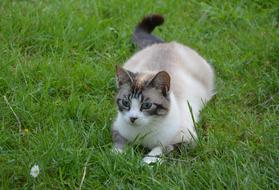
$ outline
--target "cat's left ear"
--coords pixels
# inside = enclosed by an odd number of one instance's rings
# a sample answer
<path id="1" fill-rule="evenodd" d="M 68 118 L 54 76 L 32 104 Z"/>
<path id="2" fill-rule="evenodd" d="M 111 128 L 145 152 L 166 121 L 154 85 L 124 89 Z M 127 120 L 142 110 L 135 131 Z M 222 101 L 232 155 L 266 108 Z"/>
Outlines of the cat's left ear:
<path id="1" fill-rule="evenodd" d="M 125 84 L 131 85 L 133 83 L 133 79 L 134 75 L 133 77 L 134 74 L 131 72 L 126 70 L 119 66 L 116 66 L 116 70 L 117 82 L 117 86 L 120 87 Z"/>
<path id="2" fill-rule="evenodd" d="M 165 71 L 160 71 L 162 72 L 157 73 L 153 78 L 149 84 L 150 85 L 156 88 L 161 90 L 163 94 L 163 95 L 167 95 L 168 91 L 169 93 L 170 87 L 170 78 L 169 74 Z"/>

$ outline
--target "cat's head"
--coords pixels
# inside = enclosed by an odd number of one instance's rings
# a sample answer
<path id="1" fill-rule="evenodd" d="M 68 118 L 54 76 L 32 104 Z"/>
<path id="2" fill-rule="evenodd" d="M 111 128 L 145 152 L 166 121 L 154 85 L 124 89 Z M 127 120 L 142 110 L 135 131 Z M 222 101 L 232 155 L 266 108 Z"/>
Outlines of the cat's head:
<path id="1" fill-rule="evenodd" d="M 120 67 L 116 67 L 116 76 L 117 80 L 118 92 L 116 99 L 117 106 L 120 113 L 124 119 L 126 123 L 127 123 L 133 126 L 145 126 L 154 122 L 160 118 L 165 116 L 168 114 L 170 107 L 170 100 L 169 96 L 170 84 L 170 77 L 168 73 L 164 71 L 159 72 L 155 74 L 138 73 L 134 73 L 130 71 L 124 69 Z"/>

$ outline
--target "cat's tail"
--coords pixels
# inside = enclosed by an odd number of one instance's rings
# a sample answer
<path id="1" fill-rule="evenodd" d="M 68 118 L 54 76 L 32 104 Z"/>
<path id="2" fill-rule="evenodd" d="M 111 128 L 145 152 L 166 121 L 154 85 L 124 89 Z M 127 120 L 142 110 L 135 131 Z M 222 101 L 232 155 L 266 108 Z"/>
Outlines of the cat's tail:
<path id="1" fill-rule="evenodd" d="M 156 27 L 163 24 L 164 20 L 164 17 L 158 14 L 152 14 L 154 15 L 150 15 L 143 18 L 141 22 L 137 25 L 135 29 L 132 37 L 133 43 L 137 46 L 142 49 L 153 44 L 158 43 L 163 43 L 165 42 L 161 39 L 151 34 L 151 33 L 155 28 Z"/>

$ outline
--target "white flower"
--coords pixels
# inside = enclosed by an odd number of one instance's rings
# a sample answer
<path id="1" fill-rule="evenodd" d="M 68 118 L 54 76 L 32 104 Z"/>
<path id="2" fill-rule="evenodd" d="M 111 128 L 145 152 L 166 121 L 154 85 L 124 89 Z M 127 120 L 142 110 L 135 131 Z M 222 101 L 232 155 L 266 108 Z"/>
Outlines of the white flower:
<path id="1" fill-rule="evenodd" d="M 30 175 L 35 178 L 39 175 L 40 172 L 39 167 L 38 165 L 35 165 L 31 168 Z"/>

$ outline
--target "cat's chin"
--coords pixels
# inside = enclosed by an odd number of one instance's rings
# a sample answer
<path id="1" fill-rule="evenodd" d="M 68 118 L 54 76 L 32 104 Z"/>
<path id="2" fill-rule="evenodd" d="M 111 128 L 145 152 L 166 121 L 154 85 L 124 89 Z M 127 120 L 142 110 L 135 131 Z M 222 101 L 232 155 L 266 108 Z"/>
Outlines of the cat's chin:
<path id="1" fill-rule="evenodd" d="M 129 122 L 126 121 L 126 123 L 129 127 L 134 128 L 144 128 L 149 125 L 151 125 L 147 122 L 148 123 L 144 122 L 137 122 L 133 123 Z"/>
<path id="2" fill-rule="evenodd" d="M 128 126 L 133 127 L 138 127 L 140 125 L 136 123 L 132 123 L 128 122 L 128 124 L 127 122 Z"/>
<path id="3" fill-rule="evenodd" d="M 144 125 L 140 123 L 134 123 L 128 122 L 128 124 L 127 122 L 128 126 L 138 128 L 145 126 Z"/>
<path id="4" fill-rule="evenodd" d="M 139 119 L 133 123 L 128 119 L 126 117 L 122 117 L 122 121 L 124 121 L 127 126 L 135 128 L 139 128 L 147 126 L 151 124 L 152 122 L 152 120 L 148 119 Z"/>

